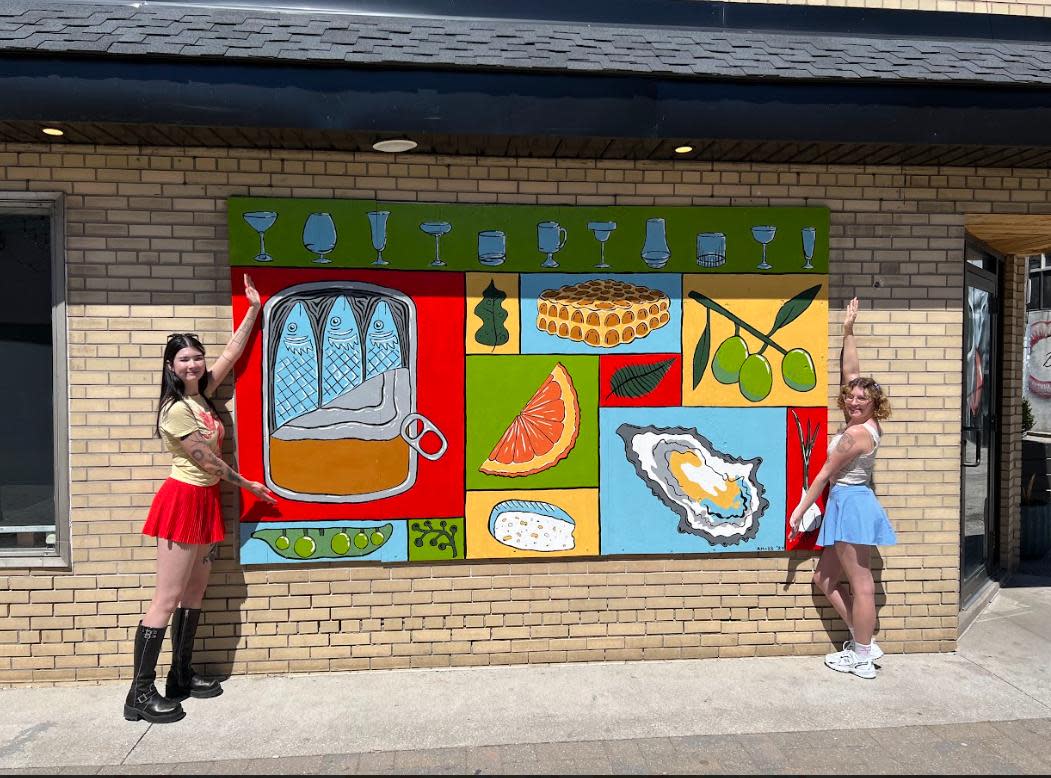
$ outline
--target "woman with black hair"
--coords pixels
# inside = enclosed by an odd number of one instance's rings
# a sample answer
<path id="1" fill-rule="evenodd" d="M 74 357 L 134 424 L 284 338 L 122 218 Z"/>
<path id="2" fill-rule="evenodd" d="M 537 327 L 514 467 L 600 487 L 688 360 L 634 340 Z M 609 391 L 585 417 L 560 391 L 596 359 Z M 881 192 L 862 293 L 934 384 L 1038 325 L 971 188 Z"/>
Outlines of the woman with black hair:
<path id="1" fill-rule="evenodd" d="M 124 718 L 159 723 L 179 721 L 185 714 L 179 701 L 188 697 L 211 698 L 223 693 L 219 682 L 198 677 L 191 666 L 193 644 L 214 553 L 224 534 L 218 481 L 226 480 L 273 504 L 275 498 L 262 483 L 246 480 L 220 458 L 224 428 L 211 397 L 243 352 L 260 310 L 260 298 L 248 275 L 244 275 L 245 293 L 251 308 L 210 371 L 206 367 L 204 347 L 194 333 L 169 334 L 164 353 L 156 429 L 172 456 L 172 472 L 154 497 L 142 534 L 157 538 L 157 567 L 155 592 L 147 611 L 137 629 L 134 647 L 134 676 L 124 707 Z M 163 696 L 155 689 L 156 665 L 170 618 L 172 622 L 172 666 Z"/>

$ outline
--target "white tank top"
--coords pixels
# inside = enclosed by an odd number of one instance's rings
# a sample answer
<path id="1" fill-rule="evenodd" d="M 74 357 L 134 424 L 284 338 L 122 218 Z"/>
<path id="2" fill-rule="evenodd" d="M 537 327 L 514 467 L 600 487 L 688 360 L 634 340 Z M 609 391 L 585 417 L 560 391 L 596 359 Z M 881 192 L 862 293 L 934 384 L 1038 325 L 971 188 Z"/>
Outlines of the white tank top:
<path id="1" fill-rule="evenodd" d="M 847 464 L 846 468 L 832 478 L 833 483 L 840 485 L 871 485 L 876 455 L 880 442 L 880 435 L 874 420 L 870 420 L 861 425 L 868 431 L 874 442 L 874 448 L 868 453 L 860 455 Z M 829 444 L 827 454 L 830 455 L 844 433 L 839 433 L 832 438 Z"/>

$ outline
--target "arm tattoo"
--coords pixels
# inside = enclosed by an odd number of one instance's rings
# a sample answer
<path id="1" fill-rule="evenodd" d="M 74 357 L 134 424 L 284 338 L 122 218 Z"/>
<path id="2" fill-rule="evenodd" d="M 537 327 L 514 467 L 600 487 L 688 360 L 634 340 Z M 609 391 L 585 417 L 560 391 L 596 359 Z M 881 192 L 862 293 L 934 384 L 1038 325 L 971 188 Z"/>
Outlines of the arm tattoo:
<path id="1" fill-rule="evenodd" d="M 248 488 L 250 482 L 230 467 L 219 457 L 212 452 L 203 436 L 199 432 L 191 436 L 191 441 L 195 444 L 190 451 L 190 456 L 198 466 L 203 470 L 244 488 Z"/>
<path id="2" fill-rule="evenodd" d="M 837 444 L 836 449 L 837 452 L 846 454 L 851 452 L 855 445 L 855 441 L 848 434 L 843 434 Z"/>

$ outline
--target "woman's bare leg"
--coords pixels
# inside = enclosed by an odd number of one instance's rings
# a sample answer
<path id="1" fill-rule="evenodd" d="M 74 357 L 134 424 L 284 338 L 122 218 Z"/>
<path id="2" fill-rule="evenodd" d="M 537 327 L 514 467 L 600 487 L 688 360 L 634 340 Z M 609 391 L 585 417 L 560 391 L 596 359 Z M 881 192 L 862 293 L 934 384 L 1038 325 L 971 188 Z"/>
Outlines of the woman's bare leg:
<path id="1" fill-rule="evenodd" d="M 157 542 L 157 568 L 155 592 L 149 607 L 143 619 L 143 626 L 155 628 L 163 628 L 167 626 L 171 616 L 183 596 L 183 592 L 191 578 L 194 563 L 200 563 L 200 545 L 181 544 L 168 540 L 159 538 Z"/>
<path id="2" fill-rule="evenodd" d="M 200 609 L 209 580 L 212 558 L 211 553 L 213 546 L 209 544 L 196 546 L 197 553 L 192 566 L 190 576 L 184 588 L 180 598 L 179 607 L 193 609 Z"/>
<path id="3" fill-rule="evenodd" d="M 855 642 L 862 645 L 871 645 L 875 628 L 876 616 L 874 584 L 870 568 L 872 546 L 842 542 L 835 542 L 835 549 L 844 573 L 850 583 L 853 598 L 851 614 Z"/>
<path id="4" fill-rule="evenodd" d="M 844 572 L 838 556 L 833 547 L 824 547 L 813 575 L 813 583 L 826 597 L 840 617 L 853 633 L 852 602 L 853 597 L 842 588 Z"/>

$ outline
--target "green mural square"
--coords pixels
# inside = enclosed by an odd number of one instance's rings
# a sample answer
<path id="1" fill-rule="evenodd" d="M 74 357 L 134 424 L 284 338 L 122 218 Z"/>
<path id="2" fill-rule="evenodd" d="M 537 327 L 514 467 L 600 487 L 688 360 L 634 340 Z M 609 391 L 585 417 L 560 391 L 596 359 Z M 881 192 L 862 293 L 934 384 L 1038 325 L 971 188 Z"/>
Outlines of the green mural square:
<path id="1" fill-rule="evenodd" d="M 452 519 L 414 519 L 408 521 L 408 561 L 438 561 L 466 558 L 466 531 L 464 518 L 454 518 Z"/>
<path id="2" fill-rule="evenodd" d="M 597 356 L 557 355 L 480 355 L 467 358 L 467 380 L 466 483 L 469 490 L 481 490 L 598 487 L 598 391 L 599 361 Z M 580 407 L 577 428 L 573 431 L 573 403 Z"/>

